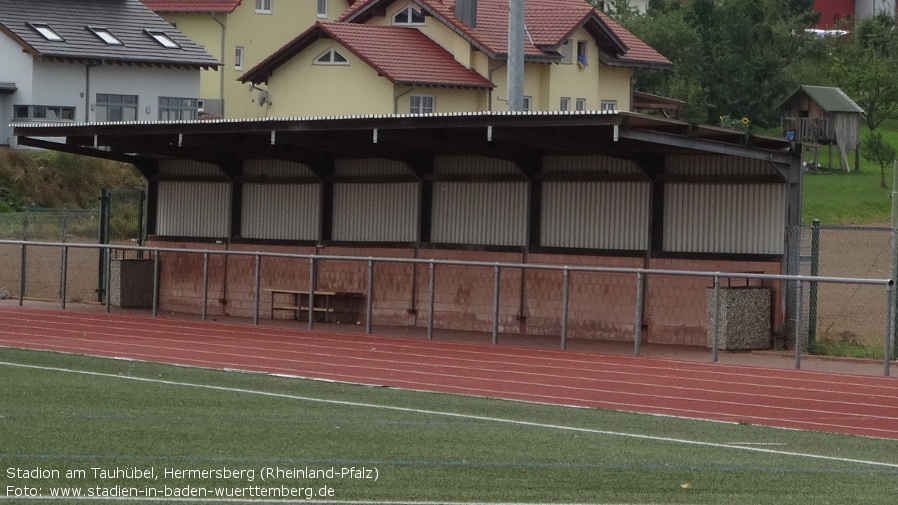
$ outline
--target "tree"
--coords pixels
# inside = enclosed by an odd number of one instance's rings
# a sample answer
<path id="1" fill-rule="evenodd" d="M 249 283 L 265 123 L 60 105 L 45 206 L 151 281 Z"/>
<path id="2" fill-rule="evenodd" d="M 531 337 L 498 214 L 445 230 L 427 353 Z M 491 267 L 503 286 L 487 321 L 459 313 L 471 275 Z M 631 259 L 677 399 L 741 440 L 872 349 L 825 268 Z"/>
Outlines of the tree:
<path id="1" fill-rule="evenodd" d="M 749 117 L 753 124 L 765 127 L 777 124 L 779 119 L 776 105 L 796 86 L 784 69 L 802 59 L 811 40 L 803 31 L 816 16 L 812 10 L 813 0 L 694 0 L 687 2 L 676 0 L 652 0 L 647 14 L 622 23 L 636 35 L 670 59 L 677 71 L 665 74 L 637 72 L 636 82 L 639 89 L 660 94 L 667 90 L 690 91 L 692 96 L 673 96 L 684 101 L 706 93 L 706 102 L 697 107 L 707 112 L 702 122 L 716 123 L 719 116 Z"/>
<path id="2" fill-rule="evenodd" d="M 881 188 L 887 189 L 885 177 L 885 168 L 894 162 L 896 151 L 890 144 L 885 141 L 880 133 L 871 131 L 863 141 L 861 147 L 861 152 L 865 159 L 877 163 L 881 169 Z"/>
<path id="3" fill-rule="evenodd" d="M 843 89 L 864 111 L 864 120 L 871 131 L 876 129 L 884 120 L 898 117 L 898 81 L 894 77 L 894 70 L 898 65 L 898 33 L 894 30 L 895 19 L 887 16 L 879 15 L 862 21 L 858 25 L 852 39 L 842 41 L 834 47 L 833 58 L 829 68 L 830 80 Z"/>

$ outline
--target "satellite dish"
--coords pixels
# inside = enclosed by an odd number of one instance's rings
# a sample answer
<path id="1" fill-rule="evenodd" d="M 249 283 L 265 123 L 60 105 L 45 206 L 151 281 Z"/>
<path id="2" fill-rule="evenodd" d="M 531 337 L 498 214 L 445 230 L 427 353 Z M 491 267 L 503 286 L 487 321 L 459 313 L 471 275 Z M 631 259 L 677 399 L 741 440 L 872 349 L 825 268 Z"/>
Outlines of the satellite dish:
<path id="1" fill-rule="evenodd" d="M 268 92 L 264 90 L 260 90 L 259 93 L 257 101 L 260 106 L 265 106 L 269 101 Z"/>

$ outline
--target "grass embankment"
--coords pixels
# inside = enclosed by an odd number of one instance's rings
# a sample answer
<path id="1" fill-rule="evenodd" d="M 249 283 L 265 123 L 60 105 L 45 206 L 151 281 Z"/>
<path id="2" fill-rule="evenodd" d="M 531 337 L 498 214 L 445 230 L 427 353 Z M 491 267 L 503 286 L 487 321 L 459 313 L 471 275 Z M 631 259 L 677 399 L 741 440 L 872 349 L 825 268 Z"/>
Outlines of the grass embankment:
<path id="1" fill-rule="evenodd" d="M 284 495 L 260 494 L 295 490 L 291 504 L 315 498 L 316 502 L 414 503 L 461 502 L 494 503 L 627 503 L 802 504 L 843 503 L 894 504 L 898 441 L 634 414 L 597 409 L 583 409 L 188 368 L 0 348 L 0 465 L 7 473 L 0 476 L 0 502 L 23 504 L 47 500 L 62 504 L 121 503 L 127 491 L 135 502 L 172 503 L 214 502 L 219 490 L 233 502 L 279 503 Z M 67 490 L 94 494 L 94 498 L 52 499 L 50 494 Z M 156 478 L 115 473 L 152 470 Z M 264 468 L 278 468 L 281 473 L 262 480 Z M 308 473 L 334 468 L 336 475 Z"/>
<path id="2" fill-rule="evenodd" d="M 145 184 L 143 178 L 131 165 L 94 158 L 89 158 L 53 151 L 29 151 L 0 148 L 0 212 L 19 211 L 26 207 L 65 208 L 83 209 L 96 208 L 101 189 L 143 188 Z"/>

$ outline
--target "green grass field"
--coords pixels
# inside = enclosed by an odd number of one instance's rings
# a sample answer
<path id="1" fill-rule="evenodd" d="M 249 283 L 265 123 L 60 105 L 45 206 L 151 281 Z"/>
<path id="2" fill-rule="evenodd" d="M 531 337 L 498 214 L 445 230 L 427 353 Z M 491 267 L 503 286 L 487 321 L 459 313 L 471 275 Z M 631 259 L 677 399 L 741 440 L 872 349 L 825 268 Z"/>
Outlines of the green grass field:
<path id="1" fill-rule="evenodd" d="M 673 503 L 792 504 L 893 503 L 898 489 L 898 441 L 699 421 L 418 392 L 9 349 L 0 351 L 0 503 L 34 503 L 70 487 L 92 494 L 155 493 L 154 503 L 238 502 L 214 496 L 216 487 L 250 502 L 283 503 L 289 499 L 264 494 L 296 492 L 295 502 L 363 501 L 377 503 L 415 502 L 544 503 Z M 110 500 L 56 499 L 53 503 L 105 503 Z M 264 468 L 283 471 L 263 481 Z M 147 499 L 139 494 L 119 501 L 128 503 Z M 38 494 L 39 498 L 15 498 L 16 494 Z M 135 469 L 153 474 L 132 478 Z M 197 472 L 179 476 L 167 472 Z"/>
<path id="2" fill-rule="evenodd" d="M 803 223 L 810 224 L 813 219 L 819 219 L 823 225 L 860 225 L 881 224 L 890 223 L 890 197 L 892 181 L 892 166 L 888 167 L 884 173 L 888 189 L 881 188 L 882 173 L 879 166 L 860 157 L 861 170 L 848 173 L 839 169 L 838 153 L 834 148 L 833 153 L 835 170 L 823 172 L 819 174 L 809 173 L 804 176 L 803 207 Z M 876 131 L 882 134 L 885 140 L 898 150 L 898 121 L 890 120 L 883 123 Z M 819 152 L 819 163 L 826 165 L 828 160 L 826 148 L 822 145 Z M 854 169 L 854 151 L 848 155 L 850 164 Z M 862 126 L 861 131 L 861 139 L 865 138 L 869 130 Z"/>

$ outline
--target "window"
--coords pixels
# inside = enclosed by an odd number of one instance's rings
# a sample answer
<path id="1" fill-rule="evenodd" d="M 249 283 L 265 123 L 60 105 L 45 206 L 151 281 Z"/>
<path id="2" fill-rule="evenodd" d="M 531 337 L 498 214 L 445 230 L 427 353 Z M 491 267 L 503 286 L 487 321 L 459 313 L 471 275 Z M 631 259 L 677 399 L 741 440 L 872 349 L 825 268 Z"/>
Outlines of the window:
<path id="1" fill-rule="evenodd" d="M 166 33 L 162 31 L 154 30 L 146 30 L 146 33 L 154 39 L 161 45 L 166 48 L 173 49 L 177 49 L 181 47 Z"/>
<path id="2" fill-rule="evenodd" d="M 398 12 L 393 18 L 393 24 L 398 25 L 417 25 L 424 24 L 425 20 L 422 11 L 410 6 Z"/>
<path id="3" fill-rule="evenodd" d="M 16 105 L 14 108 L 14 120 L 32 120 L 39 119 L 51 121 L 74 121 L 75 117 L 75 107 L 61 106 L 33 105 Z"/>
<path id="4" fill-rule="evenodd" d="M 348 65 L 349 63 L 347 59 L 334 49 L 330 49 L 319 56 L 314 60 L 314 64 L 327 65 Z"/>
<path id="5" fill-rule="evenodd" d="M 532 96 L 524 96 L 523 99 L 522 110 L 525 111 L 531 111 L 532 109 Z"/>
<path id="6" fill-rule="evenodd" d="M 328 0 L 318 0 L 317 5 L 317 16 L 320 18 L 328 18 Z"/>
<path id="7" fill-rule="evenodd" d="M 434 112 L 434 97 L 429 95 L 410 95 L 410 114 L 426 114 Z"/>
<path id="8" fill-rule="evenodd" d="M 570 109 L 571 102 L 571 98 L 569 97 L 561 97 L 560 102 L 560 110 L 563 111 L 569 111 Z"/>
<path id="9" fill-rule="evenodd" d="M 576 101 L 576 110 L 579 111 L 585 111 L 586 109 L 586 99 L 584 98 L 577 98 Z"/>
<path id="10" fill-rule="evenodd" d="M 244 47 L 238 45 L 235 49 L 234 65 L 236 70 L 243 70 L 244 60 Z"/>
<path id="11" fill-rule="evenodd" d="M 159 97 L 159 121 L 197 120 L 199 108 L 198 100 L 189 98 L 165 97 Z"/>
<path id="12" fill-rule="evenodd" d="M 255 13 L 272 14 L 272 6 L 273 0 L 255 0 Z"/>
<path id="13" fill-rule="evenodd" d="M 97 94 L 95 110 L 96 112 L 96 121 L 100 122 L 107 121 L 133 121 L 137 120 L 138 101 L 138 96 L 131 95 Z"/>
<path id="14" fill-rule="evenodd" d="M 588 48 L 587 41 L 583 40 L 577 40 L 577 63 L 580 68 L 586 67 L 588 64 Z"/>
<path id="15" fill-rule="evenodd" d="M 561 46 L 559 51 L 562 57 L 561 64 L 570 64 L 573 62 L 572 57 L 572 42 L 569 38 Z"/>
<path id="16" fill-rule="evenodd" d="M 602 99 L 601 102 L 600 107 L 602 111 L 617 111 L 617 100 L 606 100 Z"/>
<path id="17" fill-rule="evenodd" d="M 122 41 L 116 36 L 112 32 L 105 28 L 95 27 L 88 26 L 89 31 L 90 30 L 98 37 L 108 45 L 124 45 Z"/>
<path id="18" fill-rule="evenodd" d="M 30 23 L 30 26 L 40 34 L 46 39 L 50 41 L 56 42 L 60 42 L 64 41 L 63 37 L 59 35 L 56 31 L 47 24 L 43 23 Z"/>

